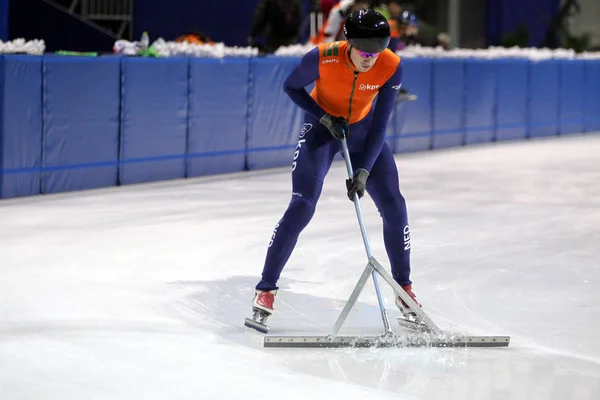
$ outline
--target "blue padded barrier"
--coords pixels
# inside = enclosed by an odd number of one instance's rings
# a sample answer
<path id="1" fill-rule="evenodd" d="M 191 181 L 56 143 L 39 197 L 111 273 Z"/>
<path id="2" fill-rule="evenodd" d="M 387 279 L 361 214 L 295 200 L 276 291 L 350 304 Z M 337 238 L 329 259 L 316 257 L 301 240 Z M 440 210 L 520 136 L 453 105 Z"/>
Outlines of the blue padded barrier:
<path id="1" fill-rule="evenodd" d="M 95 58 L 6 55 L 0 58 L 0 197 L 4 198 L 110 186 L 237 171 L 290 165 L 302 126 L 303 113 L 282 90 L 283 81 L 300 60 L 296 57 L 230 58 L 219 59 L 103 57 Z M 387 130 L 387 141 L 396 153 L 440 148 L 496 140 L 522 139 L 582 132 L 600 132 L 600 62 L 596 60 L 554 60 L 498 59 L 492 60 L 429 58 L 405 58 L 403 87 L 419 96 L 416 101 L 397 104 Z"/>
<path id="2" fill-rule="evenodd" d="M 496 88 L 497 84 L 496 75 L 496 65 L 493 60 L 479 59 L 465 60 L 465 75 L 464 79 L 465 85 L 465 144 L 469 144 L 484 143 L 493 141 L 495 137 L 496 113 Z"/>
<path id="3" fill-rule="evenodd" d="M 460 59 L 438 59 L 433 64 L 433 139 L 432 148 L 436 149 L 462 145 L 464 141 L 464 91 L 465 87 L 464 82 L 464 60 Z"/>
<path id="4" fill-rule="evenodd" d="M 248 87 L 249 59 L 235 59 L 224 60 L 210 59 L 192 59 L 190 66 L 190 104 L 187 169 L 187 177 L 219 173 L 233 172 L 245 170 L 246 129 L 248 114 Z"/>
<path id="5" fill-rule="evenodd" d="M 299 58 L 273 58 L 268 57 L 251 59 L 250 66 L 249 111 L 247 143 L 247 166 L 248 170 L 284 166 L 292 163 L 293 155 L 302 127 L 302 121 L 303 113 L 282 90 L 283 82 L 291 71 L 299 63 Z"/>
<path id="6" fill-rule="evenodd" d="M 399 153 L 426 150 L 430 149 L 432 139 L 432 60 L 423 58 L 408 58 L 402 60 L 403 66 L 403 87 L 410 93 L 417 95 L 417 100 L 408 102 L 403 102 L 396 105 L 395 109 L 394 130 L 396 142 L 395 145 L 395 151 Z"/>
<path id="7" fill-rule="evenodd" d="M 600 132 L 600 60 L 587 60 L 585 63 L 584 103 L 584 127 L 586 132 Z"/>
<path id="8" fill-rule="evenodd" d="M 189 61 L 184 58 L 147 59 L 141 58 L 122 58 L 122 111 L 120 184 L 129 184 L 172 179 L 185 177 L 185 158 L 187 145 Z"/>
<path id="9" fill-rule="evenodd" d="M 530 138 L 558 135 L 559 129 L 560 62 L 556 60 L 544 60 L 531 63 L 529 94 L 529 119 L 528 124 Z"/>
<path id="10" fill-rule="evenodd" d="M 121 164 L 119 172 L 119 179 L 121 184 L 139 183 L 181 178 L 185 177 L 185 159 L 187 143 L 189 95 L 189 61 L 184 58 L 145 59 L 141 58 L 122 58 L 122 110 L 121 133 Z"/>
<path id="11" fill-rule="evenodd" d="M 42 179 L 42 193 L 54 193 L 112 186 L 117 185 L 118 172 L 120 97 L 120 59 L 111 57 L 94 59 L 81 57 L 46 56 L 44 60 L 44 126 L 43 151 L 44 171 Z"/>
<path id="12" fill-rule="evenodd" d="M 525 59 L 499 59 L 495 60 L 496 70 L 496 84 L 497 88 L 496 95 L 496 133 L 495 140 L 499 141 L 508 140 L 520 140 L 525 139 L 528 135 L 528 103 L 529 99 L 528 95 L 530 62 Z"/>
<path id="13" fill-rule="evenodd" d="M 36 56 L 9 55 L 0 57 L 0 198 L 5 198 L 34 195 L 40 193 L 40 177 L 42 146 L 42 99 L 41 95 L 42 81 L 42 57 Z"/>
<path id="14" fill-rule="evenodd" d="M 575 93 L 584 93 L 585 73 L 585 64 L 583 60 L 561 60 L 560 65 L 560 87 L 559 104 L 560 134 L 565 134 L 582 133 L 584 130 L 584 96 L 579 95 L 574 96 Z"/>

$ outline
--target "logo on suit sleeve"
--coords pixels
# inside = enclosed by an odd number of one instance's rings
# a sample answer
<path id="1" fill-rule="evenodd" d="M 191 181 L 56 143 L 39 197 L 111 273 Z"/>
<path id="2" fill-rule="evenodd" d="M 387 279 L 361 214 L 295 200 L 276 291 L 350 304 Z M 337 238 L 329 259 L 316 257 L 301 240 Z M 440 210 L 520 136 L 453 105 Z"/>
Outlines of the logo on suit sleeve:
<path id="1" fill-rule="evenodd" d="M 359 85 L 359 90 L 376 90 L 380 88 L 380 85 L 362 84 Z"/>
<path id="2" fill-rule="evenodd" d="M 312 129 L 313 125 L 310 123 L 304 123 L 302 127 L 301 133 L 300 133 L 299 137 L 300 139 L 304 137 L 306 133 L 307 133 Z"/>
<path id="3" fill-rule="evenodd" d="M 397 91 L 398 89 L 399 91 L 402 86 L 402 84 L 397 84 L 399 85 L 392 86 L 392 89 Z"/>

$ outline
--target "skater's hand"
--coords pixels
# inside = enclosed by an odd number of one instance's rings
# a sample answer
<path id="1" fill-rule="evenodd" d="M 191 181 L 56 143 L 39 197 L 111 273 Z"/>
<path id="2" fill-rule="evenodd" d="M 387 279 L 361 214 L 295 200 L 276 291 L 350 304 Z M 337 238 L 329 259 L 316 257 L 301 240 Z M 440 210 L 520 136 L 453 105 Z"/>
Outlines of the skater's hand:
<path id="1" fill-rule="evenodd" d="M 335 139 L 340 140 L 347 138 L 348 132 L 349 132 L 348 123 L 346 119 L 342 117 L 337 117 L 327 114 L 320 118 L 320 123 L 328 129 L 330 133 Z"/>
<path id="2" fill-rule="evenodd" d="M 363 197 L 366 187 L 366 182 L 369 175 L 369 172 L 364 169 L 357 169 L 354 174 L 352 179 L 346 179 L 346 185 L 348 192 L 348 197 L 352 202 L 354 199 L 354 193 L 358 194 L 359 199 Z"/>

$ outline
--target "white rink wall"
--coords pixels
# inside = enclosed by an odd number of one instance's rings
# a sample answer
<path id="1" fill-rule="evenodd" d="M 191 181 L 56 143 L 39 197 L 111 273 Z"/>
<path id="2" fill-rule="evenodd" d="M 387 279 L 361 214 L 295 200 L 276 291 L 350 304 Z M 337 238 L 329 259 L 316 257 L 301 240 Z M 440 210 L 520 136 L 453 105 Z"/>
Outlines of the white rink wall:
<path id="1" fill-rule="evenodd" d="M 578 54 L 571 50 L 564 49 L 508 48 L 493 47 L 488 49 L 461 49 L 445 50 L 441 48 L 431 48 L 416 46 L 411 46 L 404 50 L 396 53 L 403 57 L 435 57 L 458 58 L 484 58 L 489 59 L 513 57 L 536 60 L 541 59 L 600 59 L 600 52 L 586 52 Z M 152 45 L 161 57 L 182 56 L 214 58 L 233 57 L 253 57 L 258 56 L 258 49 L 250 47 L 228 47 L 221 43 L 212 45 L 206 44 L 202 45 L 169 41 L 159 38 Z M 315 44 L 300 44 L 279 48 L 273 56 L 286 57 L 301 57 L 314 48 Z M 140 46 L 139 42 L 132 42 L 121 40 L 115 43 L 115 47 L 125 54 L 134 54 Z"/>

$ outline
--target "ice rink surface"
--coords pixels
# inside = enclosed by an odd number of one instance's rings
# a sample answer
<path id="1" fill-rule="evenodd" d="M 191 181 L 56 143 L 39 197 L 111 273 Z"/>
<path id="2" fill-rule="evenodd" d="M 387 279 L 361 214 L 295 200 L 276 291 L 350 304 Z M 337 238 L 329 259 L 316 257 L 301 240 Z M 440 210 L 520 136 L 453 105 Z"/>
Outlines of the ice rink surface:
<path id="1" fill-rule="evenodd" d="M 408 203 L 412 235 L 413 288 L 428 315 L 442 328 L 487 335 L 511 335 L 509 348 L 483 349 L 264 349 L 261 335 L 243 328 L 272 230 L 290 200 L 290 168 L 0 201 L 0 400 L 187 399 L 294 399 L 600 400 L 600 135 L 579 136 L 477 146 L 397 156 L 402 191 Z M 328 334 L 367 262 L 353 206 L 345 196 L 345 167 L 337 161 L 331 169 L 314 219 L 304 233 L 282 277 L 276 315 L 269 320 L 272 335 Z M 371 280 L 341 333 L 379 333 L 383 329 Z M 388 269 L 381 233 L 381 220 L 369 197 L 361 202 L 375 257 Z M 394 329 L 401 333 L 391 291 L 381 280 Z"/>

